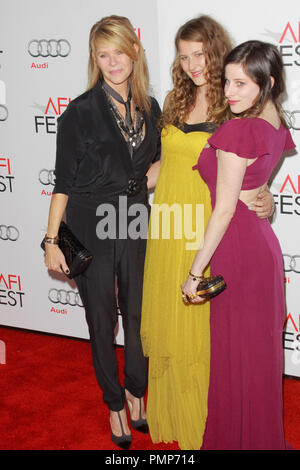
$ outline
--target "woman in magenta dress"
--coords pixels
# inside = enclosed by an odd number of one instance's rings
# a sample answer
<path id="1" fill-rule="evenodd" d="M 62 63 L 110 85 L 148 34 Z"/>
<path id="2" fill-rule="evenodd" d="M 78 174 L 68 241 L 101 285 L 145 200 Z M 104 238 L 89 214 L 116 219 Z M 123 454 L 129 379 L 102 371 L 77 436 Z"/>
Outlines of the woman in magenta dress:
<path id="1" fill-rule="evenodd" d="M 267 219 L 258 219 L 246 206 L 266 184 L 273 170 L 281 158 L 284 151 L 295 147 L 286 124 L 278 99 L 284 90 L 283 71 L 281 58 L 275 46 L 257 41 L 248 41 L 234 49 L 226 59 L 224 74 L 224 89 L 233 118 L 221 125 L 208 141 L 209 146 L 203 150 L 198 161 L 197 168 L 210 189 L 213 211 L 206 230 L 202 244 L 195 258 L 188 277 L 182 288 L 183 294 L 190 295 L 191 302 L 198 303 L 204 301 L 199 297 L 194 297 L 199 280 L 206 266 L 210 262 L 211 274 L 223 274 L 228 287 L 223 293 L 211 300 L 211 374 L 208 401 L 208 415 L 202 449 L 225 450 L 284 450 L 286 446 L 283 429 L 282 382 L 283 365 L 282 334 L 285 315 L 284 274 L 280 245 Z"/>

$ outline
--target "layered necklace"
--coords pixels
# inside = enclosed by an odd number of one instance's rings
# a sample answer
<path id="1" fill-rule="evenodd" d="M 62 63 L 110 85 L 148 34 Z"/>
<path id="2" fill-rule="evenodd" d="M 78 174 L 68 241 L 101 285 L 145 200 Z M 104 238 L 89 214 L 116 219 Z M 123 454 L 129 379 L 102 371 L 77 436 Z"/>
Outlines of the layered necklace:
<path id="1" fill-rule="evenodd" d="M 127 101 L 124 101 L 121 95 L 118 93 L 103 80 L 102 86 L 108 99 L 109 106 L 112 113 L 121 132 L 125 138 L 131 158 L 134 152 L 140 145 L 144 138 L 143 132 L 144 118 L 137 106 L 135 106 L 134 120 L 132 120 L 130 109 L 131 107 L 131 101 L 132 97 L 130 88 L 129 91 Z M 119 111 L 113 102 L 112 97 L 117 101 L 125 106 L 126 113 L 124 119 Z"/>

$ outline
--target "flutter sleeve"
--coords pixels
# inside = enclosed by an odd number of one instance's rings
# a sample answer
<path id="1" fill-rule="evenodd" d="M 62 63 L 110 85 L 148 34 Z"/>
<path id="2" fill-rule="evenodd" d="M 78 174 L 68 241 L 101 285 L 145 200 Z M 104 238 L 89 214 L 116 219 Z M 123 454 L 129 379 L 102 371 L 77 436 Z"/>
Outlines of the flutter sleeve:
<path id="1" fill-rule="evenodd" d="M 263 139 L 263 130 L 256 121 L 246 118 L 244 119 L 233 119 L 222 124 L 208 140 L 209 145 L 214 148 L 218 149 L 238 155 L 239 157 L 253 159 L 269 154 L 268 149 Z"/>
<path id="2" fill-rule="evenodd" d="M 284 150 L 285 151 L 291 150 L 295 148 L 296 146 L 291 136 L 291 134 L 289 130 L 287 128 L 286 133 L 286 138 Z"/>
<path id="3" fill-rule="evenodd" d="M 58 118 L 57 137 L 56 144 L 55 185 L 53 193 L 61 193 L 69 195 L 74 184 L 76 178 L 79 160 L 80 160 L 80 149 L 82 145 L 81 132 L 81 127 L 79 123 L 79 118 L 76 106 L 71 102 L 62 115 Z"/>

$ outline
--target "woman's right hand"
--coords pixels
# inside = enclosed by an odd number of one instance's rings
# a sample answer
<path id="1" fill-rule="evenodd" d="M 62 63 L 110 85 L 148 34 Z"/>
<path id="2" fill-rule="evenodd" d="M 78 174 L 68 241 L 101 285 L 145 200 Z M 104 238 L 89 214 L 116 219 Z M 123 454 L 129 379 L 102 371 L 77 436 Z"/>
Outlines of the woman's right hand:
<path id="1" fill-rule="evenodd" d="M 53 244 L 45 243 L 45 264 L 49 270 L 52 270 L 58 272 L 63 272 L 67 275 L 69 273 L 69 269 L 66 263 L 65 257 L 63 253 L 58 246 L 59 245 Z"/>

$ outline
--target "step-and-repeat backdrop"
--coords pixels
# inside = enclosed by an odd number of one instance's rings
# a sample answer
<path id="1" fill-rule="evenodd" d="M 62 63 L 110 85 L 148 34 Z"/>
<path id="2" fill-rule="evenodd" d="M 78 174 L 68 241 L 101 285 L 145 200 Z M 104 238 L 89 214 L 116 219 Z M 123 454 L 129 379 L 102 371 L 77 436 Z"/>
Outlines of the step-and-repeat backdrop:
<path id="1" fill-rule="evenodd" d="M 43 255 L 39 245 L 47 226 L 48 210 L 54 182 L 55 147 L 57 118 L 66 108 L 69 102 L 84 91 L 87 85 L 88 39 L 91 26 L 103 16 L 114 14 L 128 16 L 144 46 L 147 56 L 153 93 L 162 106 L 165 95 L 171 87 L 170 68 L 174 55 L 174 37 L 178 27 L 188 19 L 201 14 L 209 14 L 224 25 L 231 35 L 234 45 L 249 39 L 259 39 L 276 44 L 281 52 L 285 66 L 288 95 L 283 105 L 293 115 L 292 136 L 300 149 L 300 17 L 297 13 L 297 0 L 289 0 L 277 4 L 271 1 L 252 0 L 250 12 L 240 1 L 228 0 L 225 5 L 217 0 L 210 0 L 209 6 L 201 5 L 198 0 L 136 0 L 101 2 L 97 0 L 53 0 L 50 4 L 44 0 L 4 0 L 1 5 L 0 30 L 0 272 L 0 324 L 9 326 L 88 339 L 88 333 L 83 308 L 75 283 L 62 276 L 47 271 L 43 263 Z M 287 307 L 287 315 L 283 339 L 285 358 L 285 374 L 300 376 L 300 314 L 299 303 L 300 271 L 300 175 L 298 154 L 285 159 L 272 180 L 271 188 L 276 204 L 276 214 L 273 227 L 280 241 L 284 258 Z M 116 343 L 123 344 L 122 322 L 120 317 Z"/>

